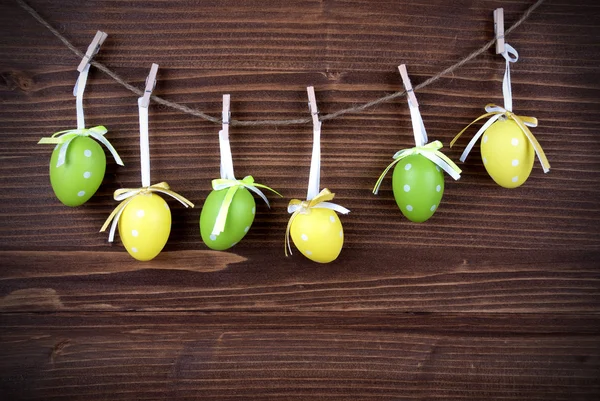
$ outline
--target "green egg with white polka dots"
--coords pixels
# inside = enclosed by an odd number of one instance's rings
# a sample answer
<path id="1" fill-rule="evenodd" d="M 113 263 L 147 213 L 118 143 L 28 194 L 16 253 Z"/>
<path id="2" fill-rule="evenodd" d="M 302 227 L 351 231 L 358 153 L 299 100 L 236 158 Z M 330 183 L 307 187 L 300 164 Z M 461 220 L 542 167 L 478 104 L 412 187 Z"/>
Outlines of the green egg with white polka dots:
<path id="1" fill-rule="evenodd" d="M 50 177 L 51 185 L 56 196 L 63 204 L 73 207 L 81 205 L 91 198 L 98 189 L 104 177 L 106 166 L 106 157 L 103 149 L 96 141 L 89 137 L 79 136 L 72 140 L 67 149 L 65 161 L 60 167 L 56 167 L 61 145 L 58 145 L 53 152 L 50 161 Z"/>
<path id="2" fill-rule="evenodd" d="M 206 200 L 203 206 L 200 217 L 200 230 L 203 241 L 209 248 L 216 250 L 225 250 L 237 244 L 246 234 L 249 230 L 253 222 L 256 209 L 255 201 L 252 195 L 246 188 L 240 187 L 236 191 L 228 211 L 225 227 L 223 232 L 217 235 L 212 234 L 213 229 L 222 203 L 229 188 L 211 191 Z"/>
<path id="3" fill-rule="evenodd" d="M 423 222 L 429 219 L 437 209 L 442 198 L 444 189 L 444 177 L 442 169 L 425 157 L 417 154 L 409 156 L 400 160 L 395 166 L 393 174 L 393 190 L 395 199 L 402 213 L 410 220 L 414 222 Z"/>

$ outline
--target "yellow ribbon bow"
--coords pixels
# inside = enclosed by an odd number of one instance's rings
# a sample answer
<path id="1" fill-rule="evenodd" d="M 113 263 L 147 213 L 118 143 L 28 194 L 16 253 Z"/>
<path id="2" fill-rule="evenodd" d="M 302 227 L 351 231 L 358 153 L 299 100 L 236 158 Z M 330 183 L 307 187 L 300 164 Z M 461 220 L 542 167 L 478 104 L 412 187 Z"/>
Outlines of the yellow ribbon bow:
<path id="1" fill-rule="evenodd" d="M 57 161 L 56 167 L 59 167 L 66 162 L 66 155 L 68 147 L 74 138 L 81 136 L 90 136 L 102 143 L 111 153 L 117 164 L 122 166 L 124 165 L 116 150 L 108 140 L 103 135 L 107 133 L 107 129 L 103 126 L 97 126 L 88 129 L 84 128 L 80 129 L 75 129 L 60 131 L 55 133 L 50 137 L 41 138 L 38 144 L 54 144 L 61 145 Z"/>
<path id="2" fill-rule="evenodd" d="M 460 161 L 464 162 L 475 144 L 483 134 L 493 123 L 502 118 L 512 119 L 518 126 L 529 141 L 533 148 L 542 166 L 544 173 L 547 173 L 550 169 L 550 164 L 541 146 L 527 126 L 533 127 L 537 127 L 538 121 L 535 117 L 518 116 L 512 112 L 502 107 L 493 104 L 489 104 L 485 106 L 486 113 L 482 115 L 473 121 L 457 134 L 451 142 L 449 147 L 452 147 L 458 139 L 470 126 L 479 121 L 486 118 L 491 117 L 479 130 L 471 140 L 460 157 Z"/>
<path id="3" fill-rule="evenodd" d="M 226 179 L 224 178 L 212 180 L 212 189 L 217 190 L 228 189 L 220 208 L 211 235 L 219 235 L 224 231 L 227 219 L 228 212 L 234 196 L 238 189 L 243 187 L 255 193 L 263 199 L 270 209 L 270 205 L 268 199 L 259 188 L 267 189 L 282 197 L 280 193 L 266 185 L 255 183 L 253 176 L 246 176 L 243 180 Z"/>
<path id="4" fill-rule="evenodd" d="M 454 162 L 441 152 L 439 150 L 444 146 L 440 141 L 436 140 L 425 145 L 401 150 L 396 153 L 393 157 L 394 161 L 390 163 L 380 176 L 375 185 L 372 192 L 377 195 L 380 187 L 380 186 L 385 176 L 393 166 L 397 164 L 402 159 L 411 155 L 419 154 L 430 160 L 445 171 L 456 180 L 459 179 L 462 171 Z"/>
<path id="5" fill-rule="evenodd" d="M 288 256 L 288 249 L 290 256 L 292 253 L 290 239 L 290 233 L 293 220 L 297 217 L 298 214 L 302 213 L 306 214 L 311 208 L 323 208 L 333 210 L 339 213 L 346 214 L 351 211 L 335 203 L 327 202 L 334 199 L 335 194 L 326 188 L 311 200 L 302 201 L 298 199 L 292 199 L 288 205 L 288 213 L 292 214 L 288 222 L 285 235 L 285 243 L 284 247 L 286 256 Z"/>
<path id="6" fill-rule="evenodd" d="M 155 192 L 166 194 L 176 199 L 186 207 L 194 207 L 194 204 L 181 195 L 180 195 L 173 191 L 171 191 L 169 186 L 165 181 L 148 187 L 134 188 L 123 188 L 119 189 L 114 192 L 114 199 L 121 202 L 113 211 L 109 216 L 99 232 L 104 232 L 112 221 L 109 237 L 109 242 L 114 241 L 114 236 L 118 223 L 120 217 L 125 208 L 132 199 L 137 195 Z"/>

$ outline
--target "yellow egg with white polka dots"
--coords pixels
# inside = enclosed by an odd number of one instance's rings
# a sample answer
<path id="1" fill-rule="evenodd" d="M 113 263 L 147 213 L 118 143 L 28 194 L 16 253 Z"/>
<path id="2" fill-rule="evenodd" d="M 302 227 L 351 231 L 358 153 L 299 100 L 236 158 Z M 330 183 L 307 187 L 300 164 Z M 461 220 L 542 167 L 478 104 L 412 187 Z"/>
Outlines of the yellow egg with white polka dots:
<path id="1" fill-rule="evenodd" d="M 342 225 L 335 211 L 329 209 L 319 208 L 312 208 L 303 213 L 299 213 L 293 220 L 290 231 L 292 240 L 297 249 L 305 256 L 311 260 L 321 263 L 327 263 L 336 259 L 340 253 L 343 245 L 344 236 Z"/>
<path id="2" fill-rule="evenodd" d="M 165 245 L 170 234 L 171 224 L 171 213 L 168 205 L 160 196 L 153 193 L 142 193 L 132 198 L 127 205 L 120 216 L 118 224 L 119 234 L 124 246 L 130 255 L 134 258 L 141 261 L 147 261 L 152 259 L 158 255 Z"/>
<path id="3" fill-rule="evenodd" d="M 515 188 L 523 184 L 529 176 L 532 170 L 534 159 L 534 149 L 525 135 L 514 120 L 508 119 L 495 121 L 484 133 L 481 142 L 481 154 L 484 165 L 488 173 L 497 184 L 506 188 Z"/>

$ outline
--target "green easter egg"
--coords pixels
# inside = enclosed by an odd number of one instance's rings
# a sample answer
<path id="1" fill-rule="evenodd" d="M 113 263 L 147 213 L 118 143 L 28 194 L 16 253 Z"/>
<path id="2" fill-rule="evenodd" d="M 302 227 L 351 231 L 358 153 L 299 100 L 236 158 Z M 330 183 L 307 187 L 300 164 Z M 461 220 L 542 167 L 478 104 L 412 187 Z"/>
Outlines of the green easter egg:
<path id="1" fill-rule="evenodd" d="M 406 218 L 414 222 L 423 222 L 429 219 L 434 213 L 441 201 L 444 189 L 444 175 L 442 169 L 428 159 L 421 155 L 412 155 L 403 159 L 396 164 L 393 174 L 393 190 L 395 199 L 400 209 Z"/>
<path id="2" fill-rule="evenodd" d="M 99 187 L 103 180 L 106 167 L 106 157 L 103 149 L 96 141 L 89 137 L 79 136 L 72 140 L 67 148 L 65 163 L 59 167 L 56 166 L 61 145 L 58 145 L 53 152 L 50 161 L 50 177 L 51 185 L 58 199 L 64 204 L 72 207 L 81 205 L 93 196 Z"/>
<path id="3" fill-rule="evenodd" d="M 220 208 L 228 189 L 228 188 L 220 190 L 213 190 L 208 196 L 201 211 L 200 220 L 200 230 L 203 241 L 210 248 L 216 250 L 225 250 L 237 244 L 246 234 L 249 230 L 253 222 L 256 209 L 255 201 L 251 193 L 245 188 L 238 188 L 234 196 L 231 204 L 229 208 L 224 231 L 218 235 L 213 235 L 212 231 L 218 215 Z"/>

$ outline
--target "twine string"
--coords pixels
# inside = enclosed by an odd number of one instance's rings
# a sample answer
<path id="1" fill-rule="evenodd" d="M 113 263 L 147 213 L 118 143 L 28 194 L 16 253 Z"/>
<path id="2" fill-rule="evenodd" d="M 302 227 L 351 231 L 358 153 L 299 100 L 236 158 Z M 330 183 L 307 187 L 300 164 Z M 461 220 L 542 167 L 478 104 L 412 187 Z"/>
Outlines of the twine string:
<path id="1" fill-rule="evenodd" d="M 486 51 L 495 44 L 496 39 L 494 38 L 481 47 L 447 68 L 417 85 L 413 87 L 414 91 L 425 88 L 445 76 L 450 74 Z M 320 116 L 321 121 L 331 120 L 346 114 L 357 113 L 406 95 L 406 91 L 399 91 L 363 104 L 344 109 L 328 114 Z M 23 0 L 15 0 L 20 6 L 45 27 L 78 57 L 83 58 L 85 54 L 78 49 Z M 169 101 L 153 94 L 150 99 L 157 103 L 203 119 L 216 124 L 222 124 L 222 119 L 211 116 L 201 111 L 176 102 Z M 283 126 L 304 124 L 312 122 L 312 117 L 298 119 L 280 120 L 230 120 L 230 126 Z M 115 72 L 102 63 L 92 60 L 90 64 L 102 71 L 125 88 L 138 96 L 143 96 L 143 91 L 127 82 Z M 545 0 L 536 0 L 512 26 L 505 30 L 505 36 L 522 24 Z"/>

